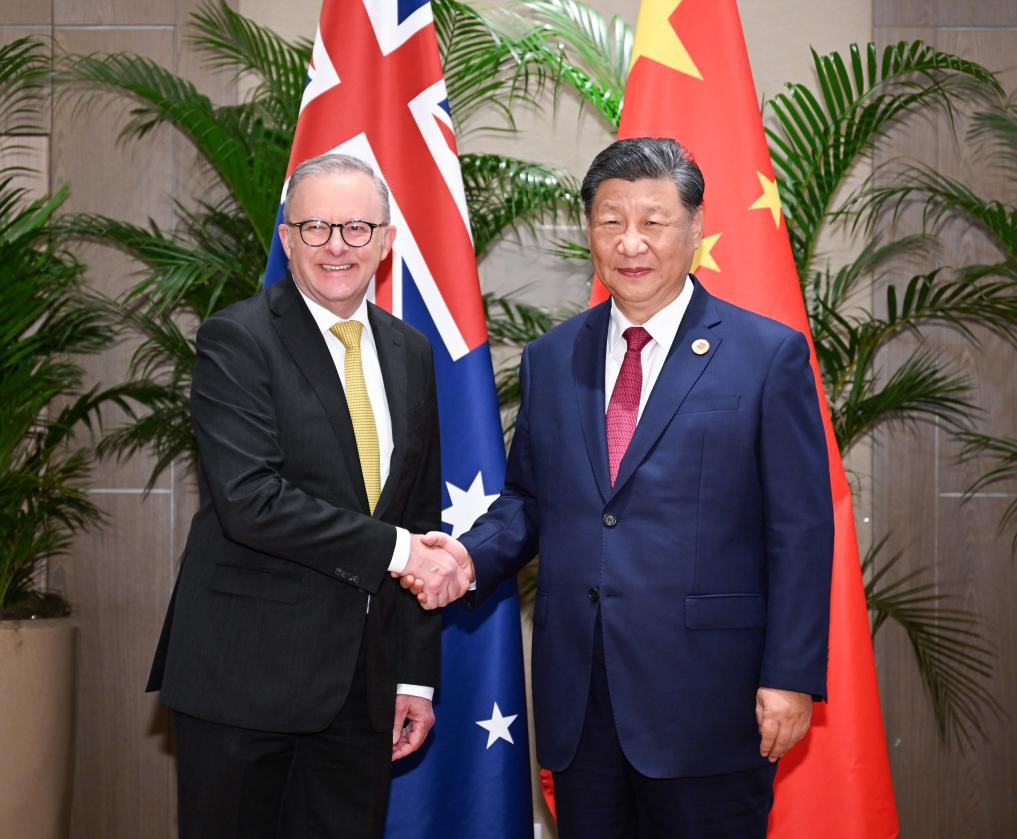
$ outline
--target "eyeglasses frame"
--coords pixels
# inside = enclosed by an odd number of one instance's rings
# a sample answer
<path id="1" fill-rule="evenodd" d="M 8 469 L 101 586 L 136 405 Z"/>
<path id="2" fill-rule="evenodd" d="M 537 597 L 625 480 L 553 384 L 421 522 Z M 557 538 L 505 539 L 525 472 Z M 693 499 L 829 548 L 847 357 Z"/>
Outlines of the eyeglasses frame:
<path id="1" fill-rule="evenodd" d="M 371 243 L 374 231 L 378 228 L 388 226 L 389 223 L 374 223 L 362 220 L 352 220 L 342 223 L 328 223 L 321 219 L 313 218 L 298 222 L 285 222 L 286 226 L 297 227 L 301 240 L 306 246 L 315 248 L 323 247 L 329 243 L 335 229 L 339 230 L 341 239 L 348 247 L 355 248 L 365 247 Z M 329 225 L 329 234 L 325 241 L 318 245 L 308 243 L 303 235 L 303 226 L 313 222 Z M 370 228 L 370 235 L 367 241 L 359 245 L 352 244 L 345 239 L 344 228 L 350 224 L 362 224 Z"/>

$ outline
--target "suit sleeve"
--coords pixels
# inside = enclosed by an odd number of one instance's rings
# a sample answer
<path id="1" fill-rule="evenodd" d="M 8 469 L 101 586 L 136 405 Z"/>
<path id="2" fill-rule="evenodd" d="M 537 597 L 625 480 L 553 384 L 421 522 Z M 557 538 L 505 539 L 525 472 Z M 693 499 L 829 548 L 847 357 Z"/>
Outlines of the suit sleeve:
<path id="1" fill-rule="evenodd" d="M 397 682 L 401 684 L 437 687 L 439 680 L 442 619 L 440 610 L 424 610 L 412 593 L 399 588 L 397 606 L 399 622 L 402 629 L 402 641 L 397 669 Z M 409 498 L 404 525 L 412 533 L 422 533 L 440 529 L 441 470 L 440 430 L 433 358 L 429 348 L 422 356 L 426 370 L 422 371 L 422 378 L 427 382 L 425 407 L 426 419 L 424 423 L 426 446 Z"/>
<path id="2" fill-rule="evenodd" d="M 522 398 L 508 458 L 504 490 L 491 507 L 460 540 L 470 553 L 475 565 L 476 585 L 475 600 L 478 604 L 495 590 L 502 581 L 515 575 L 535 555 L 538 541 L 538 503 L 530 434 L 532 405 L 530 367 L 530 346 L 522 354 L 520 373 Z"/>
<path id="3" fill-rule="evenodd" d="M 198 445 L 199 467 L 209 489 L 220 524 L 228 538 L 251 549 L 306 566 L 373 593 L 384 580 L 396 539 L 395 527 L 353 510 L 341 509 L 311 495 L 282 476 L 284 454 L 280 447 L 272 384 L 263 348 L 246 327 L 228 318 L 212 316 L 199 328 L 191 397 L 192 419 Z"/>
<path id="4" fill-rule="evenodd" d="M 827 446 L 806 339 L 797 331 L 785 339 L 776 351 L 763 389 L 759 455 L 763 487 L 768 588 L 767 633 L 760 682 L 762 686 L 808 693 L 825 700 L 833 539 L 833 514 Z"/>

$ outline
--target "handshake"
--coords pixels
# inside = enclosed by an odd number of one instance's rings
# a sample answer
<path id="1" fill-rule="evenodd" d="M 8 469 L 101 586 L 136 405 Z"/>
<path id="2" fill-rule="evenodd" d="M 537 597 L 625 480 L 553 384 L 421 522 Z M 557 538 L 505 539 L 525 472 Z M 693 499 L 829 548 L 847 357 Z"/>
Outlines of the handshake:
<path id="1" fill-rule="evenodd" d="M 401 573 L 392 572 L 393 578 L 398 578 L 402 587 L 413 592 L 425 610 L 443 607 L 460 598 L 466 593 L 474 579 L 474 568 L 469 554 L 462 544 L 443 532 L 433 531 L 423 535 L 416 534 L 412 535 L 408 562 Z"/>

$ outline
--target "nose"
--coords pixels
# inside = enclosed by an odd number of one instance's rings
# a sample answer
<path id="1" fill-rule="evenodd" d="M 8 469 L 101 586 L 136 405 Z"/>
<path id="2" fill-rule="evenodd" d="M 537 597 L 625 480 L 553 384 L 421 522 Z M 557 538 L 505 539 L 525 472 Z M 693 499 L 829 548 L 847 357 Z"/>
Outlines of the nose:
<path id="1" fill-rule="evenodd" d="M 337 228 L 333 228 L 332 234 L 324 248 L 332 255 L 339 255 L 349 250 L 349 247 L 341 236 L 341 231 Z"/>
<path id="2" fill-rule="evenodd" d="M 637 256 L 643 253 L 647 250 L 647 244 L 643 236 L 635 225 L 629 225 L 621 234 L 618 241 L 618 248 L 620 253 L 628 257 Z"/>

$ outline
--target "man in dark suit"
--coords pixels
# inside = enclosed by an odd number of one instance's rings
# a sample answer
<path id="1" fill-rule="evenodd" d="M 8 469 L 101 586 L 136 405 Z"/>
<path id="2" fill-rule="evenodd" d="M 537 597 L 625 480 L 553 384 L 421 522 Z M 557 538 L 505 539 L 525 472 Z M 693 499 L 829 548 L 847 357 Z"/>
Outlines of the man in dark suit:
<path id="1" fill-rule="evenodd" d="M 522 398 L 502 495 L 458 544 L 436 533 L 427 538 L 474 561 L 478 602 L 539 552 L 540 566 L 533 621 L 533 694 L 538 760 L 553 772 L 561 839 L 621 839 L 625 837 L 747 839 L 765 836 L 776 761 L 808 731 L 812 701 L 824 698 L 833 528 L 826 445 L 806 340 L 800 333 L 712 297 L 689 272 L 703 230 L 703 176 L 682 147 L 670 140 L 641 138 L 616 142 L 595 158 L 582 187 L 594 268 L 613 298 L 561 325 L 525 349 L 521 367 Z"/>
<path id="2" fill-rule="evenodd" d="M 422 335 L 365 300 L 368 285 L 394 239 L 386 188 L 369 167 L 353 157 L 328 155 L 302 163 L 289 180 L 285 223 L 278 228 L 293 276 L 209 318 L 199 329 L 191 398 L 197 444 L 200 499 L 148 685 L 175 714 L 181 839 L 373 839 L 382 835 L 391 761 L 417 750 L 434 722 L 431 700 L 439 672 L 440 616 L 426 612 L 389 575 L 407 571 L 428 581 L 420 600 L 433 608 L 463 594 L 469 579 L 448 554 L 410 535 L 440 526 L 440 464 L 435 379 L 430 345 Z"/>

